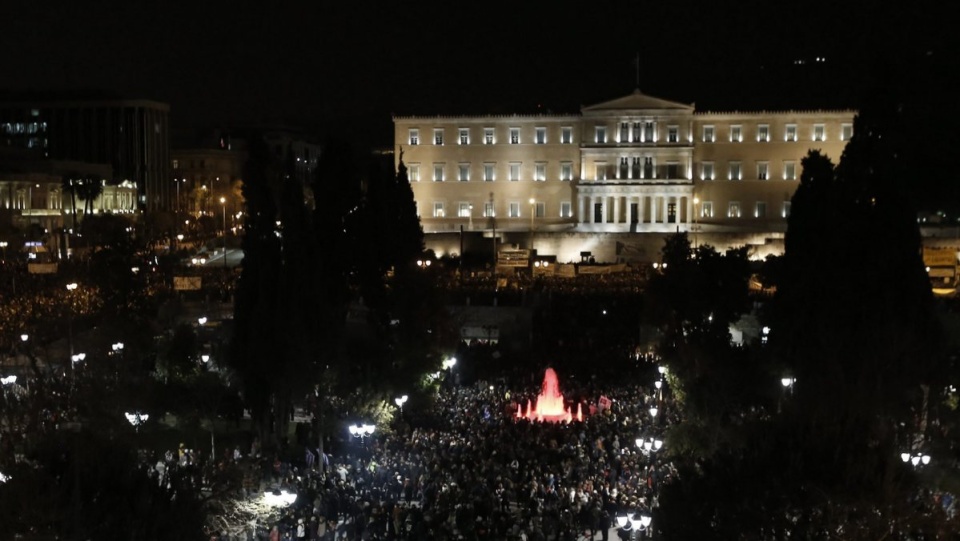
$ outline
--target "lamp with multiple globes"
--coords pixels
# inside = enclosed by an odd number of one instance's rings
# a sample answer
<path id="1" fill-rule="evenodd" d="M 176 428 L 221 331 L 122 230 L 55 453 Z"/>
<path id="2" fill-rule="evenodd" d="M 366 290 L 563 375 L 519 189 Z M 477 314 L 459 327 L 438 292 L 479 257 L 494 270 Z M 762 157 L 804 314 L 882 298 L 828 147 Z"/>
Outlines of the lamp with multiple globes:
<path id="1" fill-rule="evenodd" d="M 149 418 L 149 414 L 137 411 L 132 412 L 125 412 L 125 416 L 129 423 L 134 427 L 136 431 L 139 431 L 139 427 L 143 424 L 147 422 Z"/>
<path id="2" fill-rule="evenodd" d="M 266 505 L 272 507 L 287 507 L 291 505 L 297 500 L 297 493 L 292 493 L 282 489 L 274 489 L 263 493 L 262 502 Z"/>
<path id="3" fill-rule="evenodd" d="M 351 435 L 355 437 L 359 437 L 362 443 L 366 437 L 371 435 L 375 430 L 375 425 L 369 424 L 356 424 L 348 427 L 348 430 Z"/>
<path id="4" fill-rule="evenodd" d="M 618 514 L 616 518 L 617 525 L 625 536 L 621 538 L 636 539 L 636 534 L 645 534 L 651 526 L 652 521 L 652 517 L 648 515 L 640 513 L 636 513 L 631 515 L 623 514 Z"/>
<path id="5" fill-rule="evenodd" d="M 930 455 L 921 453 L 914 454 L 909 452 L 904 452 L 899 455 L 901 459 L 904 463 L 908 463 L 914 467 L 918 467 L 927 465 L 930 463 L 931 459 Z"/>
<path id="6" fill-rule="evenodd" d="M 659 451 L 663 446 L 663 441 L 652 437 L 648 439 L 644 438 L 636 438 L 635 443 L 643 454 L 648 455 L 653 452 Z"/>

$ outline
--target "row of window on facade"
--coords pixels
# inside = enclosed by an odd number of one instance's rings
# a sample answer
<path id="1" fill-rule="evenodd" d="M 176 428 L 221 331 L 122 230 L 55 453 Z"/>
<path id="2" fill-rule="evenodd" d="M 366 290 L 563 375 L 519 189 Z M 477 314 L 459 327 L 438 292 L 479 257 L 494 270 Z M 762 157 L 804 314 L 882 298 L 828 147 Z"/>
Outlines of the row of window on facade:
<path id="1" fill-rule="evenodd" d="M 568 126 L 560 127 L 559 140 L 560 144 L 573 144 L 573 126 Z M 521 129 L 517 127 L 509 127 L 507 134 L 507 143 L 512 144 L 519 144 L 529 142 L 521 140 Z M 496 128 L 486 126 L 483 130 L 482 143 L 488 145 L 497 144 Z M 548 144 L 547 127 L 535 127 L 534 131 L 533 144 Z M 458 137 L 457 142 L 460 146 L 472 144 L 471 132 L 470 128 L 457 128 Z M 433 128 L 433 145 L 441 146 L 445 144 L 445 128 Z M 408 145 L 421 145 L 420 131 L 417 127 L 408 130 Z"/>
<path id="2" fill-rule="evenodd" d="M 547 207 L 544 201 L 536 201 L 525 204 L 529 209 L 524 217 L 522 209 L 525 203 L 517 201 L 507 203 L 507 218 L 514 218 L 529 217 L 542 218 L 547 217 Z M 463 218 L 473 218 L 474 204 L 467 202 L 459 202 L 456 207 L 456 217 Z M 559 203 L 558 214 L 559 218 L 573 218 L 571 202 L 565 201 Z M 447 217 L 446 206 L 444 202 L 434 201 L 432 215 L 435 219 Z M 495 202 L 484 202 L 481 217 L 483 218 L 493 218 L 497 216 Z"/>
<path id="3" fill-rule="evenodd" d="M 663 165 L 657 165 L 653 157 L 621 157 L 618 169 L 612 169 L 611 165 L 604 162 L 596 162 L 595 180 L 600 181 L 612 179 L 679 179 L 688 177 L 680 169 L 680 162 L 670 161 Z M 727 170 L 726 179 L 731 180 L 744 180 L 743 164 L 739 161 L 727 162 Z M 701 162 L 700 167 L 700 181 L 710 181 L 718 179 L 714 162 Z M 780 178 L 784 180 L 797 180 L 797 165 L 795 161 L 783 161 Z M 756 180 L 769 180 L 773 178 L 769 161 L 756 161 Z M 496 163 L 483 163 L 481 173 L 481 181 L 492 182 L 496 180 Z M 521 180 L 522 162 L 509 162 L 507 172 L 507 180 L 514 182 Z M 470 163 L 460 163 L 457 167 L 456 181 L 470 182 L 472 168 Z M 445 163 L 433 163 L 432 181 L 443 182 L 448 180 Z M 532 180 L 541 182 L 547 180 L 547 162 L 535 162 Z M 573 180 L 573 162 L 560 162 L 559 179 L 563 181 Z M 421 166 L 417 163 L 410 163 L 408 167 L 408 177 L 411 182 L 421 182 Z"/>
<path id="4" fill-rule="evenodd" d="M 488 182 L 495 182 L 497 170 L 496 163 L 483 163 L 481 173 L 481 180 Z M 521 180 L 522 162 L 509 162 L 507 169 L 507 180 L 516 182 Z M 533 170 L 532 180 L 542 182 L 547 180 L 547 162 L 535 162 Z M 436 182 L 443 182 L 449 180 L 446 174 L 446 163 L 433 163 L 432 180 Z M 457 181 L 466 182 L 471 180 L 471 163 L 460 163 L 457 167 Z M 573 162 L 560 162 L 559 179 L 563 181 L 569 181 L 573 179 Z M 421 178 L 421 168 L 419 163 L 410 163 L 408 167 L 408 179 L 412 182 L 419 182 Z"/>
<path id="5" fill-rule="evenodd" d="M 727 203 L 726 218 L 739 218 L 752 217 L 758 219 L 771 218 L 768 214 L 768 205 L 766 201 L 755 201 L 751 214 L 746 214 L 740 201 L 731 201 Z M 547 216 L 546 202 L 535 202 L 529 205 L 529 213 L 524 216 L 522 211 L 524 204 L 517 201 L 508 203 L 507 212 L 507 218 L 522 218 L 529 217 L 531 212 L 534 218 L 543 218 Z M 701 201 L 699 205 L 699 218 L 706 219 L 715 218 L 715 206 L 713 201 Z M 457 218 L 472 218 L 474 208 L 472 203 L 466 202 L 461 202 L 456 205 Z M 447 214 L 445 202 L 435 201 L 433 205 L 432 218 L 446 218 Z M 572 206 L 570 202 L 559 202 L 558 217 L 568 219 L 573 217 Z M 496 208 L 494 202 L 485 202 L 481 217 L 486 218 L 496 217 Z M 790 201 L 781 202 L 780 217 L 785 219 L 790 216 L 791 205 Z"/>
<path id="6" fill-rule="evenodd" d="M 729 201 L 727 205 L 726 214 L 726 218 L 740 218 L 751 217 L 759 219 L 769 218 L 767 201 L 755 201 L 751 214 L 744 214 L 744 210 L 740 201 Z M 704 219 L 708 219 L 718 217 L 715 213 L 714 202 L 710 201 L 700 201 L 699 218 Z M 780 211 L 780 217 L 785 219 L 789 217 L 791 208 L 791 201 L 782 201 Z"/>
<path id="7" fill-rule="evenodd" d="M 623 122 L 620 126 L 616 143 L 640 143 L 659 142 L 659 133 L 655 122 L 633 123 Z M 810 140 L 816 142 L 826 141 L 828 137 L 826 124 L 818 123 L 812 125 L 809 135 Z M 744 141 L 744 126 L 740 124 L 732 124 L 727 127 L 728 142 L 740 143 Z M 772 138 L 770 124 L 757 124 L 753 134 L 756 142 L 770 142 Z M 789 142 L 796 142 L 800 140 L 797 124 L 785 124 L 782 141 Z M 701 142 L 708 143 L 717 142 L 717 126 L 705 124 L 702 128 Z M 666 129 L 666 143 L 680 143 L 680 125 L 668 125 Z M 595 126 L 593 142 L 599 144 L 608 144 L 607 126 Z M 547 127 L 535 127 L 534 131 L 533 144 L 549 143 Z M 482 143 L 488 145 L 497 144 L 496 129 L 491 127 L 483 128 Z M 573 127 L 560 127 L 559 144 L 573 144 Z M 508 131 L 508 144 L 527 143 L 521 140 L 521 128 L 512 126 Z M 472 143 L 470 128 L 458 128 L 458 145 L 468 145 Z M 853 126 L 849 123 L 842 123 L 838 135 L 840 141 L 848 141 L 852 136 Z M 439 146 L 445 145 L 445 128 L 433 128 L 433 144 Z M 408 144 L 413 145 L 420 145 L 420 129 L 414 128 L 408 131 Z"/>
<path id="8" fill-rule="evenodd" d="M 676 161 L 668 161 L 662 165 L 658 165 L 653 157 L 621 157 L 618 168 L 614 169 L 611 165 L 605 162 L 595 162 L 595 181 L 603 181 L 613 179 L 690 179 L 685 171 L 681 171 L 680 163 Z M 731 161 L 727 163 L 726 180 L 741 180 L 745 179 L 742 161 Z M 717 170 L 714 162 L 701 162 L 699 180 L 704 181 L 717 180 Z M 769 161 L 755 161 L 756 180 L 770 180 L 774 178 L 771 170 Z M 797 175 L 796 161 L 783 161 L 779 176 L 783 180 L 797 180 Z"/>
<path id="9" fill-rule="evenodd" d="M 809 140 L 816 142 L 828 141 L 828 137 L 838 136 L 840 141 L 849 141 L 853 133 L 853 126 L 849 123 L 841 123 L 839 134 L 835 135 L 828 134 L 826 124 L 816 123 L 811 126 L 809 134 Z M 752 135 L 756 142 L 772 142 L 771 126 L 767 124 L 757 124 Z M 735 143 L 743 142 L 745 134 L 743 124 L 730 124 L 727 133 L 727 141 Z M 781 139 L 786 142 L 795 142 L 801 140 L 797 124 L 786 124 Z M 708 143 L 717 142 L 717 129 L 715 125 L 702 125 L 701 142 Z"/>
<path id="10" fill-rule="evenodd" d="M 726 180 L 744 180 L 744 175 L 743 164 L 739 161 L 731 161 L 727 163 Z M 792 181 L 797 179 L 797 161 L 783 161 L 780 171 L 780 179 Z M 769 161 L 755 161 L 756 180 L 770 180 L 774 178 Z M 715 162 L 702 162 L 700 165 L 700 180 L 707 181 L 717 180 Z"/>
<path id="11" fill-rule="evenodd" d="M 35 134 L 39 132 L 44 133 L 47 131 L 47 122 L 30 122 L 26 123 L 20 122 L 13 123 L 8 122 L 0 124 L 0 130 L 4 134 L 10 135 L 19 134 Z"/>
<path id="12" fill-rule="evenodd" d="M 0 208 L 11 210 L 33 210 L 37 209 L 69 211 L 69 205 L 64 206 L 64 193 L 58 188 L 46 188 L 38 186 L 29 187 L 0 185 Z M 136 204 L 134 190 L 128 191 L 111 189 L 106 191 L 97 198 L 94 208 L 105 210 L 122 209 L 127 210 L 135 208 Z M 77 198 L 76 203 L 78 209 L 82 209 L 85 202 Z M 69 194 L 66 199 L 69 203 Z"/>

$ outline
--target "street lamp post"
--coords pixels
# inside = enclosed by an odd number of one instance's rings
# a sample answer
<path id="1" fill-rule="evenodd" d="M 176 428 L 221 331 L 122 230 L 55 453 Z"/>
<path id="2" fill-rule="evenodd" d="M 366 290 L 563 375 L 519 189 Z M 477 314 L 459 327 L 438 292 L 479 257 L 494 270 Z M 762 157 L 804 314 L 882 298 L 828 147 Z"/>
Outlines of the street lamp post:
<path id="1" fill-rule="evenodd" d="M 781 393 L 780 399 L 778 402 L 778 413 L 782 412 L 782 403 L 784 399 L 784 395 L 788 392 L 792 392 L 794 383 L 796 382 L 796 378 L 790 377 L 782 377 L 780 381 L 783 389 L 783 393 Z"/>
<path id="2" fill-rule="evenodd" d="M 534 198 L 529 198 L 530 210 L 530 249 L 532 253 L 533 249 L 534 233 L 535 203 L 536 203 Z"/>
<path id="3" fill-rule="evenodd" d="M 697 237 L 699 228 L 698 224 L 699 212 L 699 206 L 700 200 L 698 196 L 694 196 L 693 200 L 694 206 L 694 228 L 693 226 L 694 234 L 694 247 L 695 249 L 698 245 Z"/>
<path id="4" fill-rule="evenodd" d="M 222 207 L 223 223 L 222 229 L 223 239 L 223 252 L 224 268 L 227 268 L 227 247 L 226 224 L 226 214 L 225 209 L 226 197 L 220 197 L 220 202 Z"/>
<path id="5" fill-rule="evenodd" d="M 73 302 L 72 296 L 69 296 L 70 304 L 68 311 L 68 336 L 69 352 L 72 361 L 74 356 L 74 347 L 72 327 L 73 321 Z M 78 285 L 75 281 L 66 285 L 66 289 L 71 293 L 77 289 Z M 73 373 L 74 367 L 73 362 L 71 362 L 71 374 Z"/>
<path id="6" fill-rule="evenodd" d="M 5 263 L 5 259 L 6 247 L 8 246 L 8 242 L 6 241 L 0 241 L 0 250 L 2 250 L 2 262 Z"/>
<path id="7" fill-rule="evenodd" d="M 408 395 L 403 395 L 401 396 L 394 399 L 394 400 L 397 406 L 399 407 L 401 415 L 402 417 L 404 403 L 408 400 Z"/>
<path id="8" fill-rule="evenodd" d="M 455 386 L 457 382 L 453 373 L 453 367 L 457 364 L 457 360 L 455 357 L 451 357 L 442 361 L 442 367 L 445 371 L 449 371 L 449 375 L 446 381 Z"/>

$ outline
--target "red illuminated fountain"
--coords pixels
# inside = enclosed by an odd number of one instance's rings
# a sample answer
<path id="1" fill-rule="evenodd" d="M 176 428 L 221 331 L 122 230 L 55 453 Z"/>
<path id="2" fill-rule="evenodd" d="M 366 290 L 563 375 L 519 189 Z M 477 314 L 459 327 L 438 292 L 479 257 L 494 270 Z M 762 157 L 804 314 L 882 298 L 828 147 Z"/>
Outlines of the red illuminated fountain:
<path id="1" fill-rule="evenodd" d="M 517 419 L 526 418 L 530 420 L 553 422 L 571 422 L 574 417 L 570 409 L 564 407 L 564 398 L 559 389 L 558 379 L 556 373 L 552 368 L 548 368 L 545 373 L 541 392 L 537 399 L 536 407 L 531 407 L 530 401 L 528 401 L 525 415 L 522 411 L 521 407 L 518 403 L 516 415 Z M 576 420 L 583 421 L 582 409 L 578 404 Z"/>

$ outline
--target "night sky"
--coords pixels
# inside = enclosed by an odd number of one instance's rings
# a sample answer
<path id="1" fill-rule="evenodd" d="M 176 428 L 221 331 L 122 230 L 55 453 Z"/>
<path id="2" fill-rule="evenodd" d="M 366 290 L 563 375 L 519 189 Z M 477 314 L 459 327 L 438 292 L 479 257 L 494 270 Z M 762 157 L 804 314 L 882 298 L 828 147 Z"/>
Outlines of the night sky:
<path id="1" fill-rule="evenodd" d="M 98 2 L 7 2 L 0 18 L 0 90 L 101 89 L 170 103 L 175 128 L 284 123 L 348 132 L 348 136 L 366 143 L 389 145 L 392 138 L 390 114 L 545 112 L 576 112 L 580 106 L 628 94 L 635 87 L 635 55 L 640 55 L 640 88 L 646 93 L 686 102 L 696 101 L 698 109 L 852 107 L 871 81 L 911 77 L 918 64 L 942 62 L 958 52 L 948 36 L 946 8 L 925 11 L 912 2 L 896 10 L 865 2 L 866 10 L 846 4 L 806 2 L 800 8 L 770 7 L 773 2 L 591 2 L 587 3 L 349 2 L 141 2 L 107 0 Z"/>

